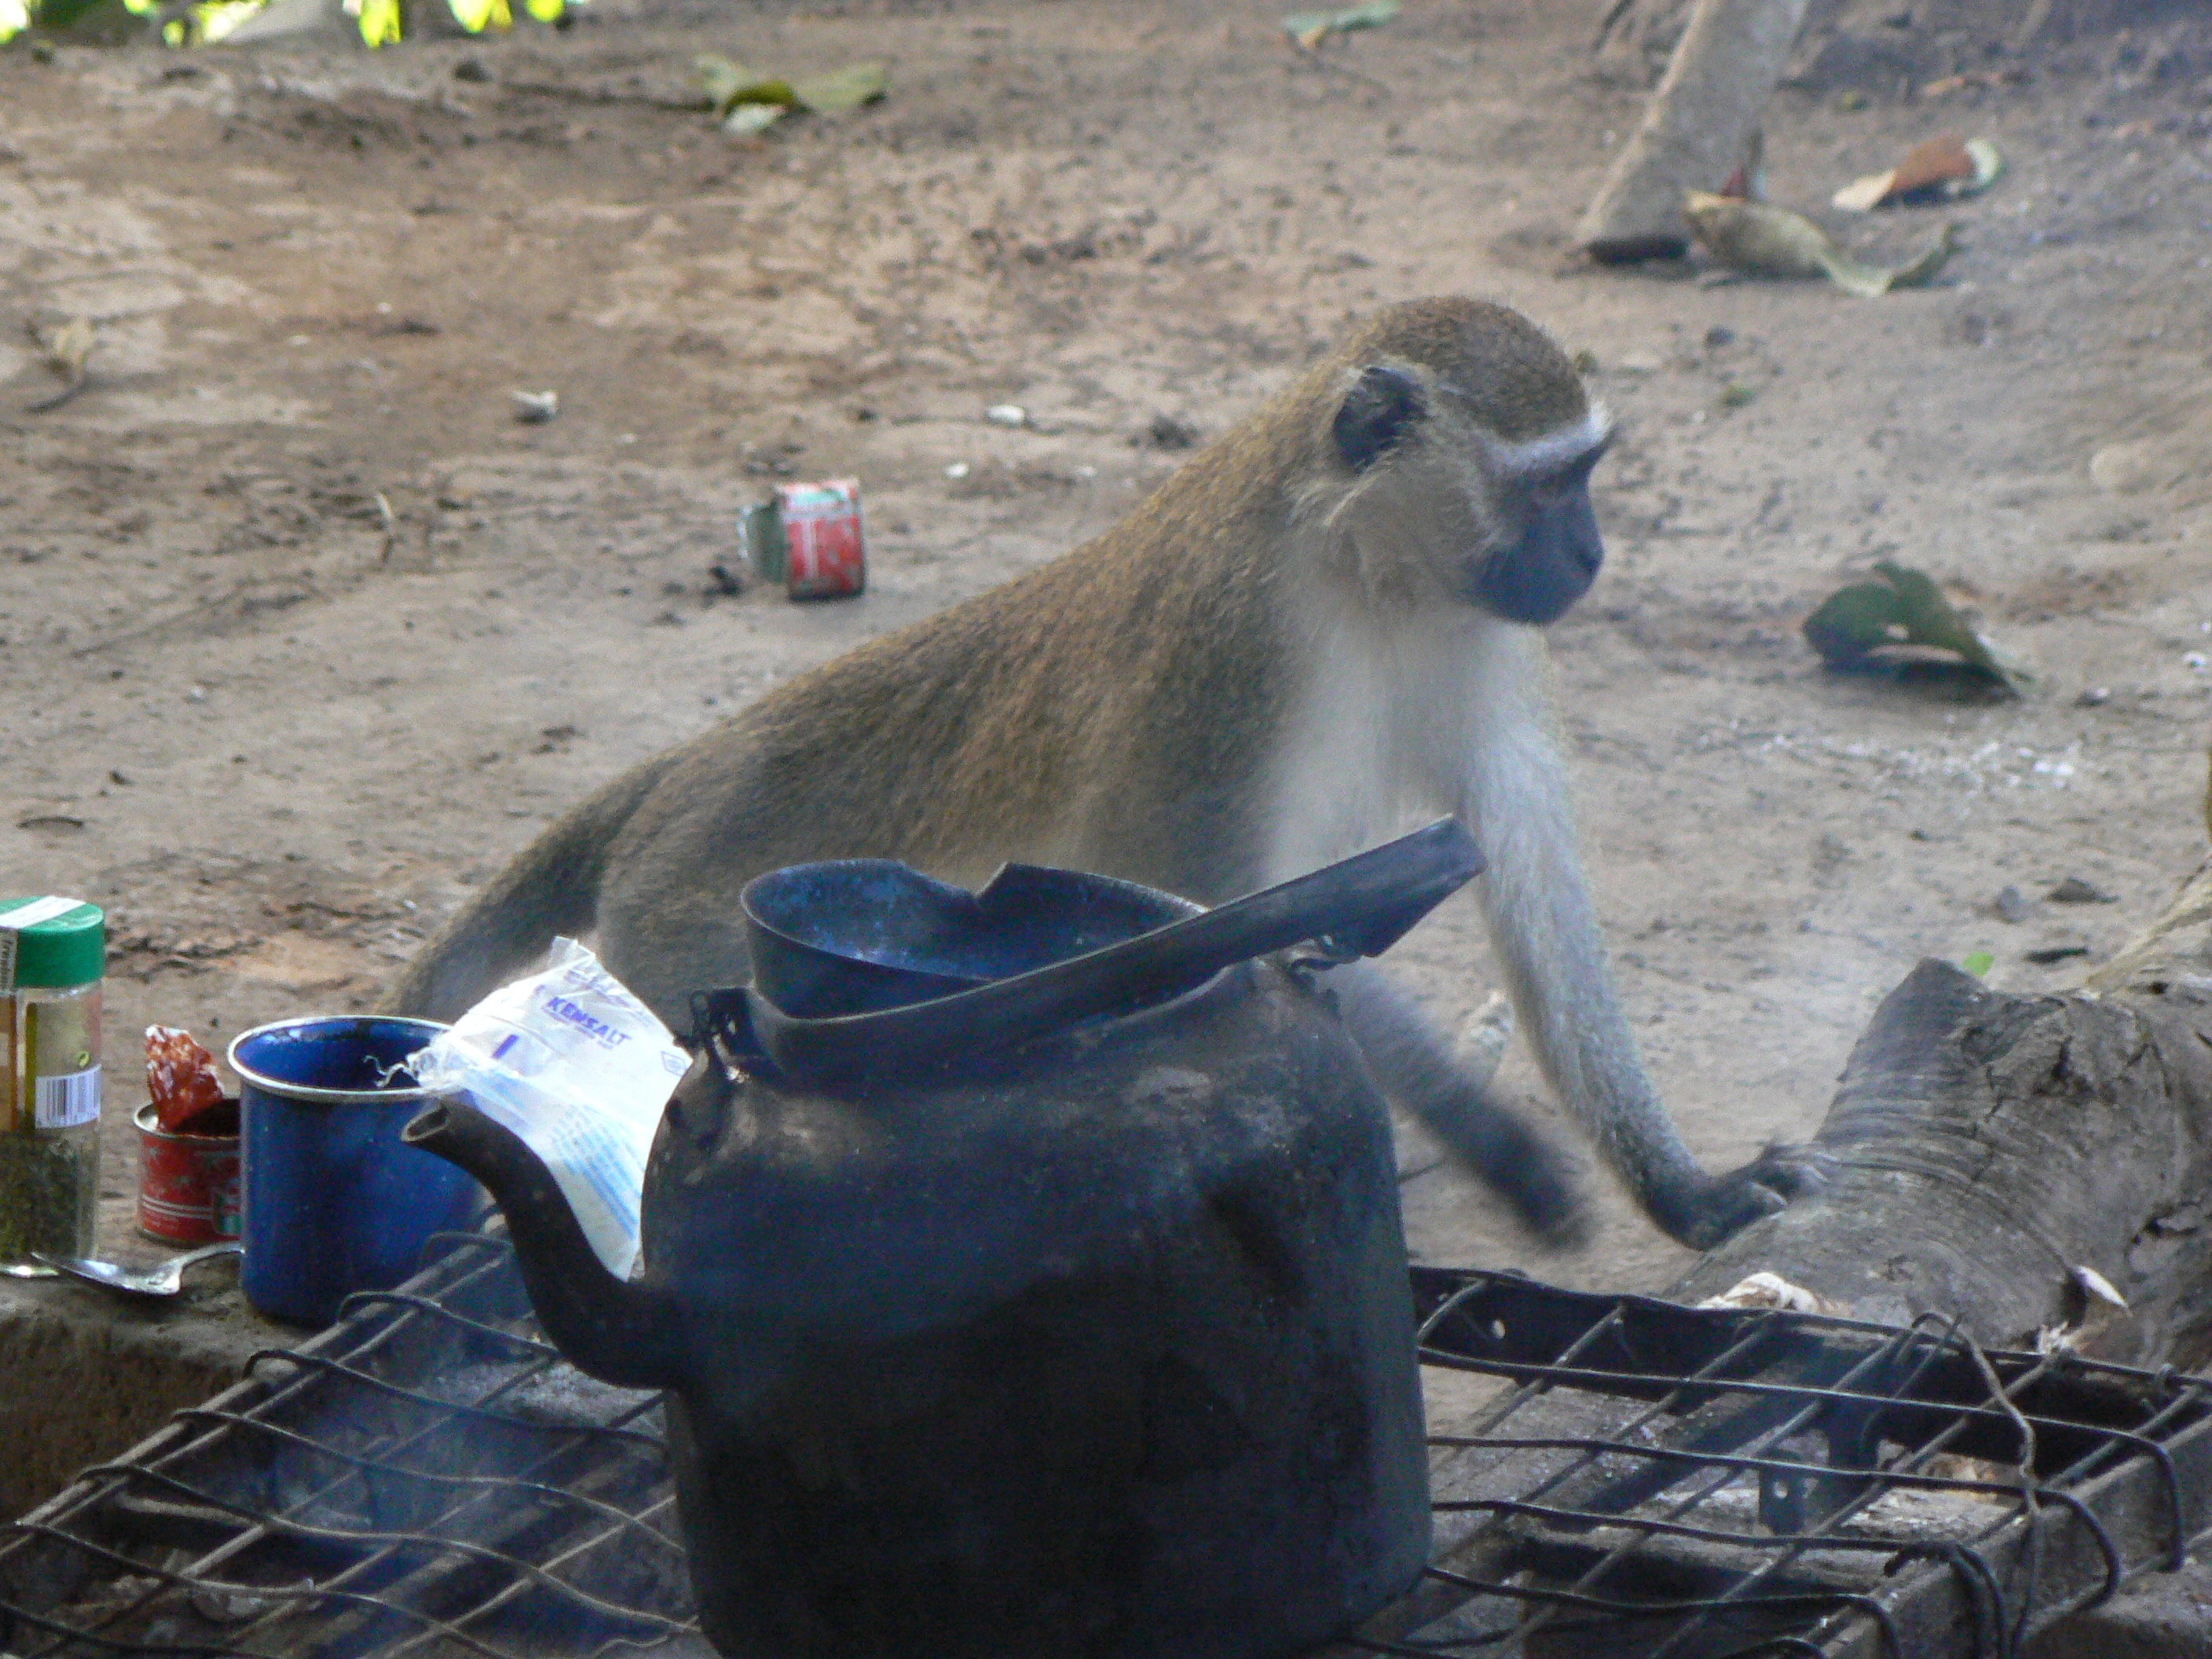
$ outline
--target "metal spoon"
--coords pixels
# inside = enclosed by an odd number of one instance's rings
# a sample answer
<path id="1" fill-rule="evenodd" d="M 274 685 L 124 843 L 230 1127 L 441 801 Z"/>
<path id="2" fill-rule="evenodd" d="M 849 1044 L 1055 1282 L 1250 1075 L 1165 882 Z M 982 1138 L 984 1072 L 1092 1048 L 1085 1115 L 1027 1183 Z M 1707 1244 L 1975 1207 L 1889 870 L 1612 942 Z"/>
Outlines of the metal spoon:
<path id="1" fill-rule="evenodd" d="M 174 1257 L 148 1269 L 135 1269 L 98 1259 L 56 1257 L 40 1251 L 31 1252 L 37 1261 L 55 1270 L 120 1292 L 151 1297 L 167 1297 L 179 1293 L 184 1269 L 216 1257 L 241 1254 L 243 1247 L 237 1240 L 211 1244 Z"/>

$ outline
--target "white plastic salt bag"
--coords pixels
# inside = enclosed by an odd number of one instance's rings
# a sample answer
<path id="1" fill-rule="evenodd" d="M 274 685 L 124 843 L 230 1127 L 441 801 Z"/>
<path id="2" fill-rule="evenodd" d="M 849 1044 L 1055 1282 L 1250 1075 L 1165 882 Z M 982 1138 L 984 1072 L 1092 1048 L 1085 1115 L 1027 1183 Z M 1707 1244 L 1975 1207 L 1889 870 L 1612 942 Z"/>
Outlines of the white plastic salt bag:
<path id="1" fill-rule="evenodd" d="M 611 1273 L 626 1278 L 638 1250 L 640 1206 L 647 1157 L 667 1099 L 690 1062 L 666 1028 L 581 945 L 556 938 L 545 972 L 508 983 L 485 998 L 409 1061 L 409 1069 L 422 1085 L 442 1092 L 466 1091 L 480 1110 L 515 1133 L 542 1159 L 573 1207 L 586 1237 Z"/>

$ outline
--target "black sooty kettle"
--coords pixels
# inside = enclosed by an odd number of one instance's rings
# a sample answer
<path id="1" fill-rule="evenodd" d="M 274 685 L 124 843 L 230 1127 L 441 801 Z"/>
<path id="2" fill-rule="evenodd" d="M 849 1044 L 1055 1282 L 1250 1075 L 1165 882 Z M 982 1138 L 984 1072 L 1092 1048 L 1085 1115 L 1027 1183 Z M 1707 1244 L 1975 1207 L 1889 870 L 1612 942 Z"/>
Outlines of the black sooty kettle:
<path id="1" fill-rule="evenodd" d="M 538 1158 L 459 1097 L 433 1105 L 405 1136 L 476 1175 L 501 1202 L 536 1310 L 552 1341 L 583 1370 L 616 1383 L 669 1389 L 670 1446 L 691 1571 L 709 1638 L 741 1659 L 1267 1659 L 1327 1639 L 1410 1585 L 1425 1559 L 1430 1515 L 1413 1322 L 1387 1112 L 1327 993 L 1329 967 L 1382 951 L 1481 866 L 1465 831 L 1447 821 L 1316 873 L 1211 910 L 1146 888 L 1076 872 L 1012 866 L 974 894 L 878 860 L 801 866 L 759 878 L 742 896 L 754 981 L 696 1000 L 697 1058 L 665 1111 L 645 1181 L 641 1271 L 625 1282 L 604 1269 Z"/>

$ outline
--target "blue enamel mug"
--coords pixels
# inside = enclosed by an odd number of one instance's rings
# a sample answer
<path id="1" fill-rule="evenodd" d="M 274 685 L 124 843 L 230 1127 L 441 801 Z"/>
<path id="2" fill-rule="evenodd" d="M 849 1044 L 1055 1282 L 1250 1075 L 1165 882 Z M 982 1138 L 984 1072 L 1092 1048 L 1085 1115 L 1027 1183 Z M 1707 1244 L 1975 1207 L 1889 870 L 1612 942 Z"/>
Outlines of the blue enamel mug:
<path id="1" fill-rule="evenodd" d="M 477 1208 L 480 1190 L 472 1179 L 443 1159 L 403 1146 L 398 1131 L 421 1109 L 429 1093 L 398 1066 L 447 1028 L 431 1021 L 376 1016 L 298 1018 L 256 1027 L 232 1042 L 228 1059 L 241 1081 L 242 1290 L 253 1308 L 273 1317 L 320 1325 L 332 1322 L 349 1293 L 392 1288 L 416 1271 L 424 1245 L 434 1233 L 466 1228 Z"/>

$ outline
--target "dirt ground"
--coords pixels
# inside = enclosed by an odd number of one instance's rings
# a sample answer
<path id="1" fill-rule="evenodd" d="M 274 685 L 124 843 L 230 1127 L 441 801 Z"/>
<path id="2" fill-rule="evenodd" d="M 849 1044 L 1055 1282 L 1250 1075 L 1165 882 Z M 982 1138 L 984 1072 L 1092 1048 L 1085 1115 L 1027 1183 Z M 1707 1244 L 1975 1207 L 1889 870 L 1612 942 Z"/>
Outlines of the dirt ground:
<path id="1" fill-rule="evenodd" d="M 112 908 L 109 1129 L 120 1192 L 140 1026 L 160 1018 L 222 1040 L 264 1018 L 364 1006 L 437 920 L 569 801 L 809 664 L 1058 554 L 1113 520 L 1177 465 L 1173 423 L 1217 434 L 1373 305 L 1438 291 L 1504 299 L 1589 352 L 1625 434 L 1597 479 L 1612 557 L 1597 588 L 1553 633 L 1590 862 L 1630 1016 L 1680 1123 L 1714 1167 L 1812 1129 L 1872 1004 L 1920 957 L 1990 951 L 2008 988 L 2065 985 L 2084 962 L 2032 963 L 2032 950 L 2112 948 L 2202 848 L 2212 513 L 2212 30 L 2088 40 L 2027 62 L 2027 77 L 1938 101 L 1785 89 L 1766 129 L 1776 197 L 1805 209 L 1933 131 L 1988 132 L 2013 161 L 1996 191 L 1955 209 L 1968 245 L 1940 287 L 1865 303 L 1825 288 L 1573 270 L 1563 239 L 1642 101 L 1587 72 L 1593 8 L 1533 0 L 1422 1 L 1314 65 L 1286 50 L 1270 6 L 1026 0 L 805 8 L 598 0 L 570 30 L 366 52 L 88 50 L 0 53 L 0 890 L 79 893 Z M 1828 590 L 1886 555 L 1953 582 L 2043 678 L 2025 701 L 1989 705 L 1823 673 L 1796 628 Z M 814 607 L 720 591 L 738 510 L 778 477 L 860 477 L 873 537 L 868 596 Z M 1589 1285 L 1656 1286 L 1683 1261 L 1592 1170 L 1602 1225 L 1587 1251 L 1545 1255 L 1453 1170 L 1408 1186 L 1416 1251 Z M 689 60 L 708 49 L 771 70 L 886 58 L 891 95 L 863 114 L 732 142 L 690 103 Z M 1399 968 L 1448 1018 L 1477 1005 L 1492 976 L 1471 902 L 1457 901 L 1401 948 Z M 54 386 L 21 325 L 84 314 L 99 327 L 88 390 L 55 410 L 21 412 Z M 1924 210 L 1849 224 L 1854 243 L 1902 251 L 1939 222 Z M 514 389 L 557 389 L 556 421 L 518 424 Z M 2061 906 L 2043 896 L 2070 875 L 2118 902 Z M 1503 1075 L 1523 1099 L 1540 1091 L 1517 1047 Z M 984 421 L 1006 400 L 1031 411 L 1026 430 Z"/>

